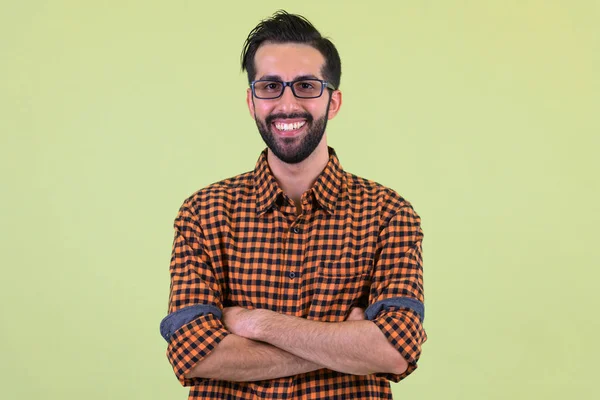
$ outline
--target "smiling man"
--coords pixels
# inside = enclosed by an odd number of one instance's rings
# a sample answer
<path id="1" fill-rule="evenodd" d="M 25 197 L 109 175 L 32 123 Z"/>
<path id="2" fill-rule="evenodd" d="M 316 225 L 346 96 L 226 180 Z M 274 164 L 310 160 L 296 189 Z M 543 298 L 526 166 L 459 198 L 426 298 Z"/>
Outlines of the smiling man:
<path id="1" fill-rule="evenodd" d="M 422 346 L 427 337 L 422 325 L 424 315 L 421 247 L 423 235 L 419 218 L 410 203 L 391 189 L 344 171 L 333 148 L 327 146 L 326 123 L 337 115 L 343 102 L 340 90 L 341 64 L 337 49 L 303 17 L 280 11 L 250 32 L 242 54 L 242 67 L 248 74 L 247 105 L 267 148 L 261 153 L 254 170 L 211 185 L 186 198 L 175 220 L 175 236 L 170 267 L 171 279 L 169 313 L 161 322 L 161 333 L 168 343 L 167 355 L 181 384 L 190 387 L 190 399 L 254 398 L 367 399 L 391 398 L 390 380 L 398 383 L 416 369 Z"/>

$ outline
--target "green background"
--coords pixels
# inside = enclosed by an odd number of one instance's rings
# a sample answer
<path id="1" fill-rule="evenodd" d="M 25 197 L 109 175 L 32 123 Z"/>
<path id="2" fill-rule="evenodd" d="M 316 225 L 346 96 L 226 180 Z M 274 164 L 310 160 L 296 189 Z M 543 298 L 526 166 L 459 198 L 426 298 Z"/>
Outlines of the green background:
<path id="1" fill-rule="evenodd" d="M 427 342 L 417 372 L 393 388 L 396 399 L 591 399 L 598 395 L 598 242 L 599 206 L 600 6 L 598 1 L 264 1 L 260 2 L 146 1 L 0 1 L 1 262 L 0 396 L 4 399 L 186 399 L 187 392 L 174 378 L 158 327 L 167 310 L 172 223 L 181 202 L 193 192 L 213 182 L 253 169 L 263 144 L 245 105 L 246 76 L 238 68 L 243 41 L 257 22 L 280 8 L 305 15 L 338 46 L 343 62 L 342 89 L 345 100 L 339 116 L 329 124 L 328 137 L 346 170 L 389 186 L 411 201 L 423 220 Z"/>

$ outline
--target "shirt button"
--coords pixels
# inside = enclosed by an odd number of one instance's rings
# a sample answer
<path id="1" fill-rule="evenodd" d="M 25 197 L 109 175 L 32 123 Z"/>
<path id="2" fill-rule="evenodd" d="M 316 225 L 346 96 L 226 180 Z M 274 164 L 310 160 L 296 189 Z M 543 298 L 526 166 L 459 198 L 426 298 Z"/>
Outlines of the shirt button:
<path id="1" fill-rule="evenodd" d="M 291 271 L 293 272 L 289 272 L 289 277 L 290 279 L 294 279 L 296 275 L 295 272 Z"/>
<path id="2" fill-rule="evenodd" d="M 298 227 L 294 227 L 293 230 L 293 232 L 297 234 L 298 232 L 299 234 L 300 230 Z"/>

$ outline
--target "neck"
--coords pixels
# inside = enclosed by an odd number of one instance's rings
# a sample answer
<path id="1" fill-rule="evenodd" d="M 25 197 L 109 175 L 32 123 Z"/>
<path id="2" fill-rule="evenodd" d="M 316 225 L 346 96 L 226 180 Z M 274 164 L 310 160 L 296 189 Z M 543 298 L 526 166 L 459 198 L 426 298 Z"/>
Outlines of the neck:
<path id="1" fill-rule="evenodd" d="M 286 195 L 294 201 L 299 211 L 301 211 L 301 198 L 304 193 L 310 189 L 327 164 L 329 159 L 329 155 L 325 135 L 322 140 L 313 153 L 302 162 L 295 164 L 288 164 L 280 160 L 269 150 L 267 156 L 268 162 L 272 172 L 277 181 Z"/>

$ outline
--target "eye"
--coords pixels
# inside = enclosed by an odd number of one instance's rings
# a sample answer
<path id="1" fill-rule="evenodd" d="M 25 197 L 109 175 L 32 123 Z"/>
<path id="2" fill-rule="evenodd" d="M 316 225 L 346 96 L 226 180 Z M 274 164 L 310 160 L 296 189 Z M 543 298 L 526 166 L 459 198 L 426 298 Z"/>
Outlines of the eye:
<path id="1" fill-rule="evenodd" d="M 301 81 L 303 82 L 299 82 L 300 88 L 307 90 L 314 89 L 314 85 L 310 82 L 306 81 Z"/>
<path id="2" fill-rule="evenodd" d="M 262 89 L 268 91 L 280 91 L 281 89 L 281 83 L 279 82 L 271 81 L 269 82 L 263 82 L 262 85 Z"/>
<path id="3" fill-rule="evenodd" d="M 318 94 L 321 89 L 321 82 L 316 80 L 302 80 L 294 83 L 294 88 L 297 93 L 308 96 L 312 97 L 316 94 Z"/>

